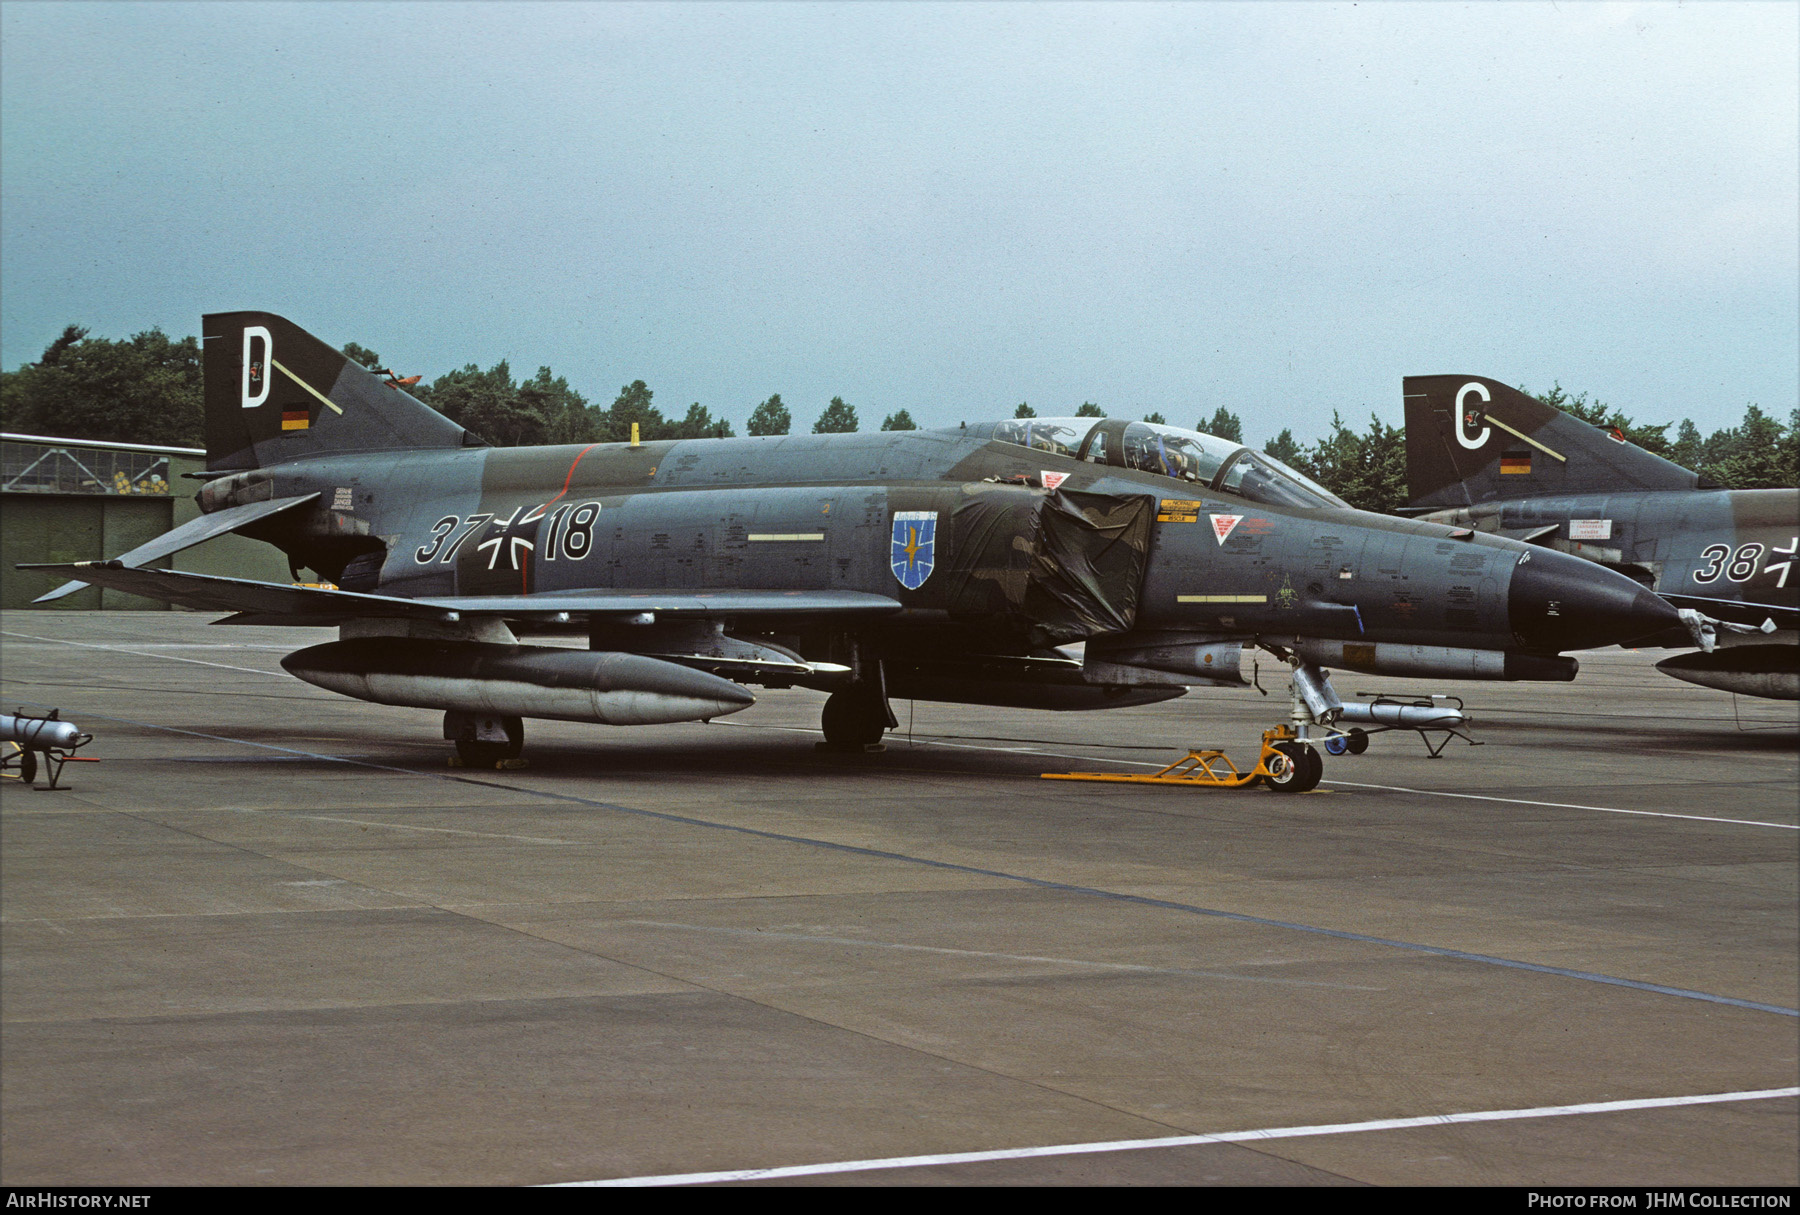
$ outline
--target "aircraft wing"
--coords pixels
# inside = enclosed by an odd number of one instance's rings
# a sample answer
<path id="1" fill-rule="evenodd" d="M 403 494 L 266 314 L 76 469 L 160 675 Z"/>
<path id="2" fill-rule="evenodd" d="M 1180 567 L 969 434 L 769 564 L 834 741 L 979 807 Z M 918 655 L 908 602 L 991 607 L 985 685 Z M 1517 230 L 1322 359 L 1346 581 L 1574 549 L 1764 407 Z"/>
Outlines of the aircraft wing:
<path id="1" fill-rule="evenodd" d="M 308 494 L 243 504 L 201 516 L 113 559 L 124 567 L 135 568 L 236 530 L 251 523 L 312 502 L 320 497 L 319 491 Z M 88 585 L 88 580 L 77 578 L 34 600 L 33 604 L 42 604 L 60 599 Z M 32 568 L 54 568 L 47 565 Z"/>
<path id="2" fill-rule="evenodd" d="M 800 618 L 878 616 L 900 611 L 900 602 L 886 596 L 857 591 L 708 589 L 686 591 L 606 589 L 513 596 L 442 597 L 415 599 L 125 566 L 122 561 L 24 565 L 17 568 L 64 571 L 79 581 L 119 590 L 197 610 L 236 612 L 230 623 L 285 624 L 335 624 L 351 618 L 385 618 L 452 621 L 468 616 L 550 619 L 563 615 L 633 615 L 645 613 L 699 617 L 744 616 Z"/>
<path id="3" fill-rule="evenodd" d="M 701 617 L 879 616 L 899 612 L 902 604 L 889 597 L 867 592 L 819 590 L 746 590 L 742 589 L 648 590 L 603 588 L 576 592 L 554 592 L 517 596 L 450 597 L 414 601 L 464 613 L 535 617 L 563 613 L 591 615 L 647 613 Z"/>

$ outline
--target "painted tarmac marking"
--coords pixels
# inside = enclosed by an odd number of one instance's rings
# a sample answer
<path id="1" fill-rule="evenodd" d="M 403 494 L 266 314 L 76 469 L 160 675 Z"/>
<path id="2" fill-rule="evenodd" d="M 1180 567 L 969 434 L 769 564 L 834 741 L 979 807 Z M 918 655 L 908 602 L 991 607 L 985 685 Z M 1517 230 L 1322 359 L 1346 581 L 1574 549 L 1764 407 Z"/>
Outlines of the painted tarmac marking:
<path id="1" fill-rule="evenodd" d="M 233 670 L 270 677 L 292 679 L 285 671 L 277 672 L 193 659 L 170 654 L 155 653 L 118 646 L 87 643 L 48 638 L 5 630 L 2 635 L 108 652 L 122 653 Z"/>
<path id="2" fill-rule="evenodd" d="M 284 819 L 296 819 L 310 821 L 333 822 L 386 830 L 441 833 L 495 839 L 512 840 L 537 844 L 568 845 L 574 842 L 569 840 L 422 826 L 372 822 L 336 816 L 295 814 L 286 812 L 245 809 L 240 809 L 232 812 L 244 814 L 278 814 Z"/>
<path id="3" fill-rule="evenodd" d="M 1580 804 L 1562 803 L 1371 784 L 1328 778 L 1320 783 L 1351 788 L 1367 788 L 1415 795 L 1490 801 L 1509 804 L 1575 809 L 1643 817 L 1652 817 L 1791 830 L 1800 830 L 1800 824 L 1792 824 L 1648 811 Z M 283 679 L 292 679 L 286 672 L 273 672 L 112 646 L 76 642 L 6 631 L 3 635 L 87 648 L 217 667 Z M 1093 756 L 1042 750 L 1025 747 L 995 747 L 925 739 L 919 745 L 1014 754 L 1032 754 L 1061 759 L 1094 760 Z M 765 726 L 752 723 L 716 721 L 715 725 L 800 733 L 818 733 L 811 728 Z M 1158 763 L 1108 758 L 1105 762 L 1156 769 L 1166 766 Z"/>
<path id="4" fill-rule="evenodd" d="M 1339 990 L 1384 991 L 1389 989 L 1374 986 L 1285 979 L 1211 971 L 1044 956 L 928 946 L 889 941 L 852 938 L 644 920 L 626 920 L 625 924 L 662 929 L 741 936 L 765 940 L 782 940 L 831 945 L 1068 966 L 1113 971 L 1221 979 L 1244 982 Z"/>
<path id="5" fill-rule="evenodd" d="M 1572 1105 L 1481 1111 L 1346 1123 L 1269 1128 L 1232 1132 L 884 1158 L 768 1168 L 551 1183 L 556 1187 L 600 1188 L 670 1186 L 749 1181 L 891 1169 L 901 1169 L 1088 1154 L 1115 1153 L 1160 1148 L 1251 1142 L 1503 1121 L 1548 1118 L 1784 1098 L 1800 1095 L 1800 1086 L 1710 1094 L 1597 1102 Z"/>
<path id="6" fill-rule="evenodd" d="M 1726 824 L 1758 826 L 1800 831 L 1800 825 L 1756 820 L 1744 820 L 1663 812 L 1657 812 L 1600 806 L 1543 801 L 1391 786 L 1344 781 L 1328 781 L 1346 787 L 1375 789 L 1424 796 L 1455 798 L 1501 802 L 1520 805 L 1597 811 L 1625 815 L 1659 817 Z"/>
<path id="7" fill-rule="evenodd" d="M 560 791 L 538 789 L 340 757 L 169 726 L 84 712 L 84 717 L 247 746 L 397 774 L 463 783 L 661 821 L 955 872 L 1129 904 L 1391 948 L 1428 955 L 1574 979 L 1722 1005 L 1800 1018 L 1800 1009 L 1584 971 L 1399 940 L 1199 906 L 837 842 L 615 804 Z"/>
<path id="8" fill-rule="evenodd" d="M 1634 816 L 1657 817 L 1725 824 L 1800 830 L 1800 824 L 1793 824 L 1647 811 L 1582 804 L 1562 803 L 1352 782 L 1327 777 L 1320 783 L 1351 788 L 1367 788 L 1430 797 L 1459 798 L 1522 805 L 1585 810 Z M 1052 758 L 1105 762 L 1160 770 L 1166 764 L 1019 747 L 1000 747 L 922 739 L 915 745 L 1015 754 L 1032 754 Z M 818 733 L 807 728 L 765 726 L 754 723 L 715 721 L 712 725 L 806 733 Z"/>

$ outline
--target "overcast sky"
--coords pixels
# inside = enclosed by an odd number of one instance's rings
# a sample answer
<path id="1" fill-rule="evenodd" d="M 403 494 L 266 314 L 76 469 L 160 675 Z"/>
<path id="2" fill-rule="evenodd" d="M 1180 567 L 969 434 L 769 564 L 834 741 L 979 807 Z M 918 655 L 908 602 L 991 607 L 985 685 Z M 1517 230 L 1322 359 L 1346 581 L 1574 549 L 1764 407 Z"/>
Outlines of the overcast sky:
<path id="1" fill-rule="evenodd" d="M 834 394 L 857 406 L 866 430 L 902 406 L 926 426 L 1097 402 L 1115 416 L 1160 411 L 1180 425 L 1229 406 L 1255 443 L 1288 426 L 1303 440 L 1326 432 L 1332 409 L 1399 422 L 1403 375 L 1474 372 L 1540 390 L 1559 380 L 1645 420 L 1734 425 L 1752 400 L 1785 418 L 1800 394 L 1800 4 L 836 4 L 6 3 L 0 7 L 0 363 L 30 362 L 69 322 L 113 338 L 152 327 L 197 334 L 202 311 L 277 311 L 335 345 L 361 341 L 405 375 L 507 359 L 519 375 L 546 363 L 599 405 L 641 377 L 667 413 L 698 401 L 742 427 L 753 404 L 779 391 L 804 430 Z"/>

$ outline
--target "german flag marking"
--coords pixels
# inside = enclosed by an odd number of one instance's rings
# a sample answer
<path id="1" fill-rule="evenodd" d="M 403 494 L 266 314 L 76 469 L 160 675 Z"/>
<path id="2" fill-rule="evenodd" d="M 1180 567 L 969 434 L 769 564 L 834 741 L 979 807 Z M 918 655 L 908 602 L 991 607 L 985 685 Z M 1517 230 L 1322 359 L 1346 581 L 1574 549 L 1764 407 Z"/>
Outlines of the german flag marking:
<path id="1" fill-rule="evenodd" d="M 282 427 L 283 431 L 310 429 L 310 419 L 309 412 L 305 410 L 290 410 L 282 412 Z"/>

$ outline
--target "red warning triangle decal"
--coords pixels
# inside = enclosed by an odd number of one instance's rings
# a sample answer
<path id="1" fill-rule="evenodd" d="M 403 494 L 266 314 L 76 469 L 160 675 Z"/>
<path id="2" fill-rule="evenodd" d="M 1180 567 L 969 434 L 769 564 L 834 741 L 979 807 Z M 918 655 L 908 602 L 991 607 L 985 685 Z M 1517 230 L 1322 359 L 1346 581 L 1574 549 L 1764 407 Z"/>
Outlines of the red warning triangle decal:
<path id="1" fill-rule="evenodd" d="M 1244 516 L 1238 515 L 1229 515 L 1213 514 L 1209 515 L 1217 542 L 1222 545 Z"/>

